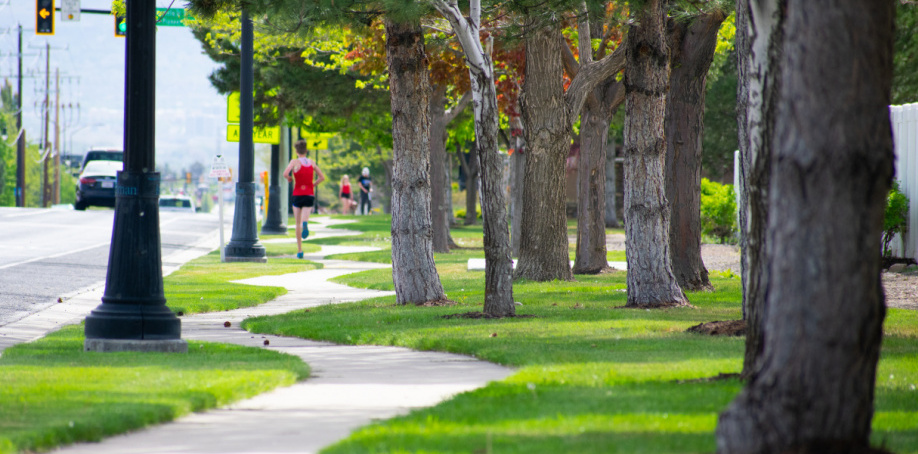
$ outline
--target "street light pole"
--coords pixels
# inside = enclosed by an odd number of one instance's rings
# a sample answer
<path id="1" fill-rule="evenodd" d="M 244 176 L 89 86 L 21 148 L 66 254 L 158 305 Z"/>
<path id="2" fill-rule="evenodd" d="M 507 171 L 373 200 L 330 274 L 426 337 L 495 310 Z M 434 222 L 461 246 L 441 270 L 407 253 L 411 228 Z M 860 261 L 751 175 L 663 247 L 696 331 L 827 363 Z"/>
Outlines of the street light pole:
<path id="1" fill-rule="evenodd" d="M 85 329 L 86 340 L 84 346 L 86 351 L 150 351 L 187 352 L 187 343 L 181 339 L 181 321 L 167 308 L 163 290 L 162 265 L 158 205 L 160 176 L 155 170 L 155 0 L 132 0 L 126 3 L 127 13 L 124 148 L 124 167 L 117 177 L 115 214 L 105 291 L 101 304 L 86 318 Z"/>
<path id="2" fill-rule="evenodd" d="M 271 158 L 270 181 L 268 192 L 268 208 L 266 217 L 262 227 L 262 234 L 286 234 L 287 230 L 286 223 L 282 221 L 284 211 L 281 205 L 281 200 L 279 180 L 279 175 L 282 171 L 280 155 L 280 145 L 271 145 Z"/>
<path id="3" fill-rule="evenodd" d="M 241 21 L 240 125 L 239 156 L 239 179 L 236 185 L 236 195 L 232 236 L 225 248 L 225 261 L 230 262 L 267 262 L 265 247 L 258 242 L 255 213 L 254 152 L 253 134 L 254 118 L 254 104 L 253 100 L 254 80 L 253 57 L 253 25 L 247 11 L 243 8 Z"/>

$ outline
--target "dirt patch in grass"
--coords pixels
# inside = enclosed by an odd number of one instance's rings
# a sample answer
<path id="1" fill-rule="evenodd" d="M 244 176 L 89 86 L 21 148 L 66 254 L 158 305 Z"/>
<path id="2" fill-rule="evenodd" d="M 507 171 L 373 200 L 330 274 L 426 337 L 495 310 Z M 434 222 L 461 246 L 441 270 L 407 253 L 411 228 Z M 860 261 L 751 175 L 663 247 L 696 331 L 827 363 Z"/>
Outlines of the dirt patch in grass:
<path id="1" fill-rule="evenodd" d="M 442 318 L 447 319 L 452 319 L 456 318 L 463 319 L 490 319 L 513 318 L 536 318 L 536 315 L 527 314 L 523 315 L 519 314 L 510 316 L 496 316 L 477 311 L 468 312 L 455 314 L 450 314 L 442 316 Z"/>
<path id="2" fill-rule="evenodd" d="M 415 305 L 421 307 L 436 307 L 453 306 L 458 304 L 458 302 L 447 299 L 443 299 L 439 300 L 435 300 L 429 301 Z"/>
<path id="3" fill-rule="evenodd" d="M 674 301 L 665 303 L 652 305 L 648 304 L 641 304 L 630 306 L 618 306 L 614 309 L 648 309 L 646 310 L 655 309 L 684 308 L 695 309 L 695 306 L 687 303 Z"/>
<path id="4" fill-rule="evenodd" d="M 685 331 L 695 333 L 716 336 L 720 335 L 727 336 L 745 336 L 747 328 L 746 322 L 743 320 L 730 320 L 728 321 L 715 321 L 703 323 L 690 327 Z"/>
<path id="5" fill-rule="evenodd" d="M 688 380 L 678 380 L 675 382 L 679 384 L 696 383 L 708 383 L 741 378 L 741 374 L 737 373 L 721 373 L 715 376 Z"/>

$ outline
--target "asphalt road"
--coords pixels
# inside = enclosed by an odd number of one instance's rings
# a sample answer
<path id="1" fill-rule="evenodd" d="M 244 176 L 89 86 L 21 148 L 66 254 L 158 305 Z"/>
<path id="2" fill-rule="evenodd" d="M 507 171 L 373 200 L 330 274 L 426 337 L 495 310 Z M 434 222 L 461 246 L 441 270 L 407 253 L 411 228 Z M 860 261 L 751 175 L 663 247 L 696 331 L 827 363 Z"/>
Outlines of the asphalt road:
<path id="1" fill-rule="evenodd" d="M 113 221 L 113 210 L 89 210 L 81 212 L 69 210 L 20 208 L 0 208 L 0 327 L 56 303 L 58 298 L 91 286 L 103 284 L 106 276 Z M 163 265 L 174 265 L 180 253 L 200 247 L 200 243 L 217 235 L 218 219 L 215 214 L 199 214 L 172 212 L 160 212 L 160 230 Z"/>

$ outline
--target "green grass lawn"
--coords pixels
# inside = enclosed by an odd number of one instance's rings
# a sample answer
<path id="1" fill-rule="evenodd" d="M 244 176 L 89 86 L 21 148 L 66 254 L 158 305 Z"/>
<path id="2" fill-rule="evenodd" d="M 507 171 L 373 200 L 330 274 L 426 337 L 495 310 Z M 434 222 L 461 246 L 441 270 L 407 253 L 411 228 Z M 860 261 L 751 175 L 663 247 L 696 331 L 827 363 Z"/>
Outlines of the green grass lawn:
<path id="1" fill-rule="evenodd" d="M 7 349 L 0 361 L 0 454 L 41 450 L 76 441 L 88 441 L 173 419 L 183 414 L 219 406 L 297 381 L 308 376 L 308 367 L 299 358 L 258 349 L 210 343 L 190 342 L 188 354 L 91 353 L 83 352 L 82 326 L 72 326 L 52 334 L 41 340 Z M 221 263 L 218 250 L 187 263 L 164 279 L 164 292 L 170 309 L 185 314 L 227 310 L 258 305 L 287 292 L 284 288 L 236 284 L 231 281 L 260 276 L 300 272 L 320 268 L 321 264 L 289 258 L 272 258 L 266 263 L 235 262 Z M 304 243 L 304 250 L 317 251 L 319 246 Z M 296 244 L 271 245 L 286 248 L 296 252 Z"/>
<path id="2" fill-rule="evenodd" d="M 743 386 L 737 379 L 706 380 L 719 374 L 740 372 L 744 345 L 742 338 L 711 337 L 685 333 L 686 328 L 705 321 L 740 319 L 740 280 L 730 273 L 716 273 L 712 280 L 717 291 L 689 294 L 693 307 L 656 310 L 619 309 L 626 303 L 624 272 L 578 277 L 573 282 L 516 282 L 513 291 L 521 317 L 495 320 L 442 317 L 482 309 L 484 272 L 466 272 L 465 259 L 482 252 L 475 247 L 474 227 L 462 227 L 453 238 L 468 238 L 470 248 L 435 256 L 440 276 L 449 298 L 457 302 L 455 306 L 435 307 L 396 306 L 394 296 L 355 303 L 321 307 L 305 312 L 251 319 L 243 325 L 253 331 L 352 344 L 397 345 L 416 349 L 455 352 L 519 368 L 511 378 L 459 396 L 434 407 L 364 427 L 324 453 L 609 453 L 713 452 L 717 416 Z M 873 442 L 899 453 L 918 453 L 918 312 L 892 309 L 887 316 L 883 351 L 878 373 Z M 336 281 L 359 287 L 392 290 L 391 270 L 373 270 L 342 277 Z M 386 252 L 350 255 L 361 259 L 383 261 Z M 363 230 L 363 221 L 347 227 Z M 380 226 L 366 226 L 378 232 Z"/>
<path id="3" fill-rule="evenodd" d="M 96 353 L 83 351 L 83 326 L 70 326 L 35 342 L 18 345 L 5 350 L 0 361 L 0 453 L 44 451 L 58 445 L 81 441 L 97 441 L 104 437 L 171 420 L 187 413 L 212 408 L 255 395 L 279 386 L 291 384 L 309 375 L 309 369 L 298 357 L 261 349 L 202 342 L 189 342 L 188 354 L 148 353 Z"/>
<path id="4" fill-rule="evenodd" d="M 177 313 L 190 314 L 208 312 L 221 311 L 254 306 L 273 299 L 286 293 L 286 289 L 279 287 L 256 286 L 233 283 L 231 281 L 266 275 L 276 275 L 300 272 L 321 268 L 321 264 L 292 258 L 270 258 L 267 263 L 237 262 L 220 263 L 220 251 L 215 251 L 187 263 L 164 279 L 164 291 L 168 307 Z M 319 246 L 303 244 L 306 251 L 308 245 L 311 251 L 318 250 Z M 295 255 L 296 249 L 295 243 L 292 247 Z"/>

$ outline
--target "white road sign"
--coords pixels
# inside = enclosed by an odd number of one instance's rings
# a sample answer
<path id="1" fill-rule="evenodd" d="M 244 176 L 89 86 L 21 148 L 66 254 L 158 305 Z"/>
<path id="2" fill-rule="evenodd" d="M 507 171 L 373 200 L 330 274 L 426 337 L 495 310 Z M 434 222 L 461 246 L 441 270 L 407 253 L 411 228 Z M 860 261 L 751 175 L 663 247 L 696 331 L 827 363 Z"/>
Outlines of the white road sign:
<path id="1" fill-rule="evenodd" d="M 80 21 L 81 0 L 61 0 L 61 22 L 74 21 Z"/>
<path id="2" fill-rule="evenodd" d="M 214 158 L 209 176 L 213 178 L 228 178 L 232 176 L 230 171 L 226 163 L 225 159 L 222 155 L 218 155 L 214 157 Z"/>

